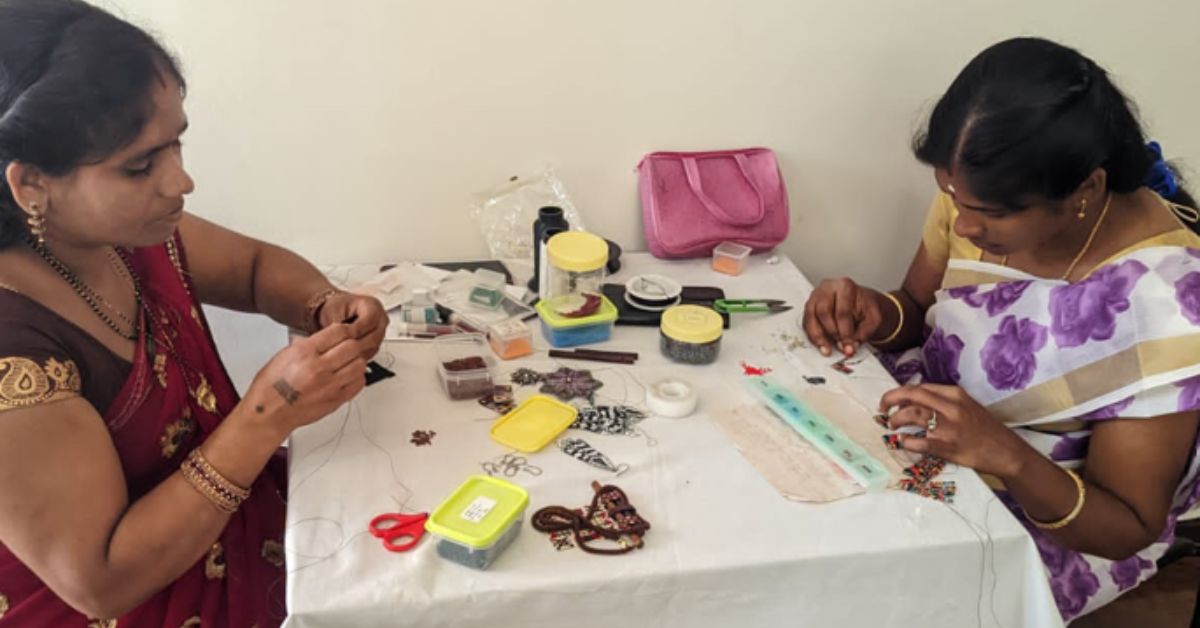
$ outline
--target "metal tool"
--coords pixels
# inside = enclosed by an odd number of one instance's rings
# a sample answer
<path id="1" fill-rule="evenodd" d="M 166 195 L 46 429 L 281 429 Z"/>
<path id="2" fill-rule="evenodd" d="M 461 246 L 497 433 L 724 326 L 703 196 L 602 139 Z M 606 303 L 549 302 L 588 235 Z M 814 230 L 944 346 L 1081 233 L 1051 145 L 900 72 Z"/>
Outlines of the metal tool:
<path id="1" fill-rule="evenodd" d="M 785 312 L 793 309 L 791 305 L 787 305 L 785 301 L 776 299 L 719 299 L 714 302 L 713 308 L 718 312 L 727 314 L 740 313 L 767 313 L 771 314 Z"/>

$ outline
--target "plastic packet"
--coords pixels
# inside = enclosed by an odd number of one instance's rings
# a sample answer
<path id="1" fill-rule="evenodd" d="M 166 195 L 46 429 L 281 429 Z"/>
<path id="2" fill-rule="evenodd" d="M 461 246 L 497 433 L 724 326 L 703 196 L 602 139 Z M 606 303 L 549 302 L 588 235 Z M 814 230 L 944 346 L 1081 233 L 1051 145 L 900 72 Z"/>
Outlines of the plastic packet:
<path id="1" fill-rule="evenodd" d="M 539 207 L 556 206 L 562 208 L 572 230 L 585 230 L 583 222 L 568 194 L 564 185 L 552 168 L 546 167 L 532 176 L 515 176 L 506 182 L 474 196 L 470 210 L 471 217 L 475 221 L 487 243 L 492 258 L 500 260 L 527 260 L 533 257 L 533 223 L 537 220 Z"/>

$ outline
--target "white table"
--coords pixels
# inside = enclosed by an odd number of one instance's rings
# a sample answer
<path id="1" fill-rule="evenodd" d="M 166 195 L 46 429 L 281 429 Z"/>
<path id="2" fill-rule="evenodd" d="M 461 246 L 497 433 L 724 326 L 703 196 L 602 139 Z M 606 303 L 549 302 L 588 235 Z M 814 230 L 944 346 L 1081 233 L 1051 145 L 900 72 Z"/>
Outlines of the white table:
<path id="1" fill-rule="evenodd" d="M 639 401 L 640 390 L 628 377 L 650 383 L 670 373 L 688 379 L 701 390 L 701 412 L 684 419 L 650 418 L 641 425 L 658 443 L 627 437 L 578 434 L 619 463 L 629 463 L 633 469 L 616 480 L 550 447 L 529 458 L 545 472 L 537 477 L 522 473 L 511 479 L 528 489 L 531 499 L 522 533 L 488 571 L 474 571 L 437 557 L 432 537 L 407 554 L 390 553 L 364 531 L 370 519 L 403 503 L 411 510 L 431 511 L 467 476 L 481 472 L 480 463 L 506 452 L 487 435 L 492 413 L 472 401 L 449 401 L 439 386 L 431 347 L 412 343 L 387 345 L 399 376 L 367 389 L 352 405 L 292 436 L 287 548 L 289 563 L 287 626 L 452 626 L 456 628 L 628 626 L 793 626 L 882 627 L 1061 626 L 1035 546 L 1024 530 L 972 471 L 950 468 L 945 477 L 959 482 L 954 508 L 895 490 L 819 505 L 787 501 L 768 484 L 707 416 L 741 394 L 739 360 L 776 361 L 776 376 L 788 382 L 800 373 L 770 351 L 780 332 L 799 336 L 798 309 L 773 316 L 739 316 L 725 338 L 720 361 L 708 367 L 672 366 L 657 350 L 658 329 L 619 327 L 605 348 L 640 351 L 642 358 L 627 374 L 603 364 L 590 365 L 606 383 L 603 401 Z M 546 536 L 528 527 L 528 514 L 546 505 L 583 506 L 590 498 L 593 478 L 619 484 L 652 526 L 643 549 L 616 558 L 553 549 Z M 783 298 L 800 307 L 812 286 L 786 257 L 773 264 L 758 255 L 740 278 L 712 273 L 705 260 L 666 263 L 635 253 L 615 281 L 640 272 L 665 272 L 689 285 L 718 285 L 731 297 Z M 873 357 L 842 384 L 872 408 L 889 384 Z M 506 371 L 523 366 L 551 370 L 539 335 L 540 355 L 502 364 Z M 434 444 L 420 448 L 408 442 L 414 430 L 435 430 Z"/>

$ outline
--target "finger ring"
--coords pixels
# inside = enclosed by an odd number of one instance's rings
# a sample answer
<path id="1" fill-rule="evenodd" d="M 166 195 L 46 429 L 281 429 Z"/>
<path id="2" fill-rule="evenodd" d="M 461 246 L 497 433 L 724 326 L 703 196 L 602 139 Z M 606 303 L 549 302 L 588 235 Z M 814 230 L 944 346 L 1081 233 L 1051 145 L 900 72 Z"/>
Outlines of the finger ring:
<path id="1" fill-rule="evenodd" d="M 931 411 L 932 413 L 926 424 L 927 431 L 933 432 L 932 431 L 936 430 L 938 423 L 938 415 L 936 411 Z"/>

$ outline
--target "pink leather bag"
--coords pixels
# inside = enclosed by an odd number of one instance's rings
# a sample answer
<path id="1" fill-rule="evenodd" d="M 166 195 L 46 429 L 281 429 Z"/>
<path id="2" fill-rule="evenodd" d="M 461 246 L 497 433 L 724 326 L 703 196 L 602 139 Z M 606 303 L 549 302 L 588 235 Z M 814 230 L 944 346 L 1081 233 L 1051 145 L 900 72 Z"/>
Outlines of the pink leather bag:
<path id="1" fill-rule="evenodd" d="M 640 195 L 642 205 L 644 232 L 650 252 L 658 258 L 707 257 L 716 245 L 724 241 L 735 241 L 759 251 L 769 250 L 783 241 L 789 233 L 790 222 L 786 189 L 773 152 L 765 147 L 736 150 L 695 152 L 657 152 L 646 155 L 638 166 Z"/>

